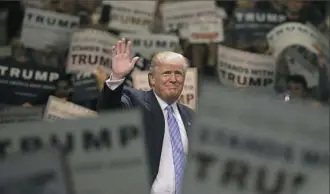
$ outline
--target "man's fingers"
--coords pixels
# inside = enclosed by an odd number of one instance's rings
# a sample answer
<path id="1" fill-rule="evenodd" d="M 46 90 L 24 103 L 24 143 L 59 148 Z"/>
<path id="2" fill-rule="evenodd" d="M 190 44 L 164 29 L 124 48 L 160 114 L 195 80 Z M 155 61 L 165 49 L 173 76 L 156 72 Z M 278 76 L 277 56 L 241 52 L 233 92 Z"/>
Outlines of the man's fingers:
<path id="1" fill-rule="evenodd" d="M 125 53 L 125 48 L 126 50 L 125 46 L 126 48 L 126 43 L 125 38 L 122 38 L 121 42 L 122 42 L 120 50 L 120 53 L 123 54 Z"/>
<path id="2" fill-rule="evenodd" d="M 130 58 L 132 55 L 131 56 L 132 52 L 131 54 L 132 50 L 132 42 L 130 41 L 128 41 L 126 48 L 125 54 L 126 53 Z"/>
<path id="3" fill-rule="evenodd" d="M 134 57 L 131 62 L 131 64 L 130 62 L 131 66 L 134 66 L 139 59 L 139 57 Z"/>
<path id="4" fill-rule="evenodd" d="M 111 48 L 112 53 L 112 57 L 115 57 L 116 53 L 116 46 L 112 46 L 112 50 Z"/>
<path id="5" fill-rule="evenodd" d="M 122 44 L 121 41 L 117 41 L 116 48 L 116 54 L 120 54 L 121 44 Z"/>

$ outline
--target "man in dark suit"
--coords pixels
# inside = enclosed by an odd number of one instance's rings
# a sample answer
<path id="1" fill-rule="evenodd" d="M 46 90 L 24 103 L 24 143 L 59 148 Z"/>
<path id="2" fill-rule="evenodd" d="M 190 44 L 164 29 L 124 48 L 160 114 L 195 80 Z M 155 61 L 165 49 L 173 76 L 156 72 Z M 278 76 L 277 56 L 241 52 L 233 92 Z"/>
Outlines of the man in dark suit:
<path id="1" fill-rule="evenodd" d="M 180 54 L 172 52 L 162 52 L 155 55 L 152 60 L 150 66 L 150 71 L 148 75 L 149 83 L 152 90 L 146 92 L 122 86 L 125 78 L 132 70 L 139 57 L 134 57 L 131 61 L 131 50 L 132 44 L 129 40 L 126 46 L 126 39 L 121 39 L 112 49 L 112 73 L 109 79 L 105 83 L 98 105 L 99 110 L 105 110 L 117 108 L 123 108 L 140 107 L 143 111 L 144 116 L 146 140 L 152 182 L 151 194 L 179 194 L 183 181 L 183 174 L 188 146 L 187 131 L 191 125 L 194 113 L 191 109 L 177 102 L 183 89 L 185 78 L 185 74 L 188 63 L 186 58 Z"/>

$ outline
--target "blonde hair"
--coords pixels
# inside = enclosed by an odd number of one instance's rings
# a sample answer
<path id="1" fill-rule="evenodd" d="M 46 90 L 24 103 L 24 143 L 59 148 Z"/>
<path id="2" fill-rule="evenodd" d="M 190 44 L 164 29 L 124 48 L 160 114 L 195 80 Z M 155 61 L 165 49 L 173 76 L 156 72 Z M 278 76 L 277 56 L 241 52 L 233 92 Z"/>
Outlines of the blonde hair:
<path id="1" fill-rule="evenodd" d="M 152 73 L 154 69 L 158 64 L 166 62 L 169 62 L 169 66 L 171 60 L 176 60 L 181 58 L 182 59 L 185 61 L 184 66 L 184 72 L 188 67 L 188 62 L 187 58 L 185 58 L 182 54 L 170 51 L 163 51 L 158 53 L 153 56 L 149 67 L 149 72 Z"/>
<path id="2" fill-rule="evenodd" d="M 174 60 L 183 59 L 185 62 L 183 66 L 183 68 L 184 74 L 189 65 L 189 62 L 187 58 L 182 55 L 182 54 L 170 51 L 164 51 L 158 53 L 153 56 L 149 67 L 148 80 L 149 85 L 152 89 L 153 85 L 151 83 L 151 77 L 155 67 L 159 64 L 168 62 L 169 65 L 171 65 L 170 61 Z"/>

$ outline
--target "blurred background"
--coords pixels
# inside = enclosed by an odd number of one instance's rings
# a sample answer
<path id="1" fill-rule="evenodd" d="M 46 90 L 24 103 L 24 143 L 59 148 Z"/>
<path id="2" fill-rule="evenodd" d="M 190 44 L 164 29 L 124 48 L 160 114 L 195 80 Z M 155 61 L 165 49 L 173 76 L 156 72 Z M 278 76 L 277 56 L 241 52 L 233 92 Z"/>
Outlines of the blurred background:
<path id="1" fill-rule="evenodd" d="M 215 85 L 204 102 L 215 103 L 204 107 L 208 110 L 201 116 L 218 117 L 207 124 L 221 128 L 223 123 L 230 123 L 229 127 L 238 130 L 237 134 L 251 135 L 251 140 L 230 139 L 226 132 L 220 133 L 211 138 L 218 145 L 225 140 L 236 145 L 229 152 L 216 148 L 221 160 L 232 153 L 236 157 L 249 157 L 237 152 L 238 148 L 255 149 L 250 169 L 242 170 L 242 177 L 237 175 L 235 164 L 228 161 L 228 168 L 238 180 L 241 190 L 244 178 L 254 181 L 245 172 L 256 174 L 258 181 L 269 182 L 266 171 L 259 171 L 256 164 L 281 167 L 278 175 L 279 179 L 275 179 L 280 190 L 287 187 L 279 184 L 295 183 L 294 179 L 282 180 L 282 168 L 293 172 L 300 168 L 313 175 L 315 182 L 309 183 L 307 194 L 320 194 L 318 185 L 328 189 L 329 177 L 329 162 L 328 113 L 330 98 L 330 54 L 329 50 L 330 14 L 330 1 L 272 0 L 210 0 L 206 1 L 168 0 L 141 1 L 83 0 L 35 0 L 5 1 L 1 0 L 0 6 L 0 159 L 8 152 L 18 149 L 28 152 L 38 150 L 44 140 L 55 146 L 64 145 L 67 151 L 74 148 L 78 150 L 70 160 L 78 163 L 91 163 L 92 170 L 101 159 L 108 166 L 110 159 L 118 159 L 116 168 L 121 168 L 122 156 L 128 156 L 144 158 L 143 138 L 138 136 L 136 131 L 125 135 L 136 138 L 139 144 L 131 144 L 131 148 L 117 148 L 111 144 L 106 132 L 113 131 L 125 124 L 140 124 L 139 112 L 120 113 L 116 111 L 111 115 L 101 116 L 92 122 L 83 119 L 66 126 L 65 122 L 46 123 L 38 122 L 25 126 L 17 123 L 32 121 L 67 119 L 85 116 L 97 116 L 97 102 L 105 81 L 111 73 L 111 47 L 122 38 L 133 41 L 132 55 L 141 57 L 125 81 L 125 85 L 145 90 L 150 89 L 147 75 L 150 62 L 155 53 L 169 50 L 183 54 L 190 62 L 183 93 L 180 98 L 181 103 L 198 110 L 198 96 L 204 88 L 198 87 L 206 80 L 214 81 Z M 62 194 L 56 184 L 61 182 L 60 177 L 50 173 L 44 173 L 37 176 L 24 176 L 20 174 L 24 166 L 27 173 L 30 169 L 42 170 L 42 164 L 53 165 L 62 170 L 63 166 L 55 162 L 64 159 L 57 156 L 52 162 L 28 163 L 18 157 L 17 161 L 5 164 L 13 169 L 1 168 L 0 177 L 0 194 L 23 193 L 54 193 L 55 188 Z M 91 173 L 95 178 L 86 178 L 79 186 L 92 186 L 100 182 L 105 188 L 110 187 L 116 194 L 127 193 L 116 189 L 121 186 L 125 190 L 140 188 L 146 189 L 145 163 L 140 162 L 139 172 L 131 168 L 114 172 L 104 170 L 106 177 L 99 169 Z M 323 168 L 303 166 L 299 163 L 278 165 L 268 152 L 279 152 L 275 146 L 274 141 L 282 142 L 289 141 L 296 150 L 302 144 L 306 155 L 297 157 L 312 163 L 322 162 Z M 260 135 L 261 143 L 252 141 L 252 135 L 258 135 L 257 128 L 275 135 L 270 135 L 270 147 L 266 138 Z M 244 100 L 235 100 L 234 95 L 219 94 L 226 87 L 244 96 Z M 85 152 L 79 149 L 80 138 L 93 148 Z M 100 136 L 82 135 L 90 129 L 103 130 Z M 252 99 L 259 99 L 254 107 L 247 102 L 255 102 L 246 94 L 251 91 L 256 94 Z M 280 100 L 282 107 L 273 101 L 264 101 L 264 96 Z M 270 162 L 266 162 L 257 151 L 265 152 Z M 288 156 L 296 154 L 286 146 L 284 153 Z M 322 157 L 312 151 L 322 146 Z M 192 189 L 203 188 L 193 182 L 189 182 Z M 200 133 L 208 139 L 212 133 Z M 16 176 L 17 181 L 8 180 L 9 176 Z M 214 184 L 221 185 L 217 175 Z M 209 161 L 204 157 L 205 170 Z M 4 165 L 6 160 L 0 160 L 0 167 Z M 297 185 L 306 180 L 298 178 Z M 125 182 L 128 177 L 132 178 L 130 183 Z M 87 193 L 99 193 L 89 189 Z M 299 104 L 290 106 L 284 103 Z M 275 188 L 274 193 L 282 192 Z M 209 172 L 218 173 L 218 169 Z M 84 170 L 88 175 L 91 170 Z M 189 148 L 189 153 L 195 149 Z M 46 159 L 42 156 L 36 159 Z"/>
<path id="2" fill-rule="evenodd" d="M 79 29 L 91 28 L 106 32 L 115 38 L 120 38 L 122 33 L 128 32 L 146 35 L 147 34 L 169 35 L 177 37 L 179 42 L 173 50 L 183 53 L 189 60 L 191 66 L 198 69 L 199 82 L 208 79 L 218 80 L 219 84 L 245 90 L 254 89 L 266 91 L 269 95 L 288 101 L 298 100 L 316 106 L 326 106 L 329 102 L 329 59 L 326 55 L 328 47 L 319 48 L 317 53 L 308 48 L 308 43 L 296 44 L 292 39 L 292 34 L 280 39 L 283 43 L 293 41 L 282 53 L 274 53 L 274 45 L 270 45 L 268 34 L 277 26 L 291 22 L 297 22 L 319 34 L 312 37 L 314 41 L 324 42 L 329 34 L 329 1 L 268 0 L 262 1 L 245 0 L 215 1 L 216 17 L 205 15 L 196 17 L 189 23 L 197 25 L 197 31 L 201 32 L 204 23 L 206 38 L 201 41 L 195 41 L 190 37 L 192 28 L 187 31 L 185 24 L 167 25 L 171 21 L 185 21 L 185 18 L 170 18 L 171 13 L 177 15 L 175 6 L 166 6 L 165 4 L 188 2 L 183 0 L 164 0 L 154 1 L 151 5 L 142 1 L 135 1 L 142 7 L 146 5 L 155 7 L 147 13 L 153 20 L 147 22 L 147 29 L 139 29 L 132 26 L 131 30 L 117 24 L 124 21 L 123 16 L 117 13 L 124 13 L 126 9 L 119 9 L 120 5 L 129 6 L 129 1 L 113 1 L 87 0 L 23 0 L 19 1 L 1 1 L 0 27 L 1 63 L 14 66 L 24 67 L 31 70 L 41 68 L 59 72 L 59 78 L 52 82 L 53 89 L 42 93 L 35 92 L 33 96 L 8 84 L 0 84 L 1 97 L 0 101 L 3 106 L 42 106 L 46 104 L 49 95 L 60 97 L 91 109 L 95 110 L 98 93 L 109 73 L 98 69 L 93 72 L 93 79 L 89 83 L 97 84 L 98 89 L 86 99 L 79 99 L 79 96 L 84 96 L 86 91 L 75 83 L 75 75 L 66 71 L 67 59 L 70 41 L 50 45 L 45 48 L 33 47 L 33 44 L 38 44 L 38 39 L 45 39 L 41 33 L 31 33 L 22 37 L 22 32 L 30 26 L 24 26 L 24 16 L 28 18 L 27 9 L 47 10 L 51 13 L 60 13 L 79 18 Z M 264 84 L 243 76 L 242 72 L 246 69 L 258 66 L 266 66 L 262 60 L 274 63 L 272 67 L 268 67 L 268 77 L 275 75 L 274 80 L 268 80 L 271 87 L 257 87 Z M 224 55 L 236 55 L 238 59 L 246 58 L 245 62 L 240 61 L 238 67 L 231 64 L 225 59 Z M 151 56 L 144 56 L 143 62 L 137 67 L 141 70 L 146 70 Z M 218 39 L 211 38 L 214 31 Z M 128 80 L 126 85 L 132 85 L 132 80 Z M 131 12 L 127 17 L 134 17 Z M 27 40 L 33 43 L 26 45 Z M 6 74 L 1 74 L 0 77 L 4 78 Z M 214 1 L 204 1 L 205 4 Z M 239 73 L 227 73 L 231 71 Z M 155 52 L 150 49 L 149 53 Z M 191 1 L 192 4 L 198 1 Z"/>

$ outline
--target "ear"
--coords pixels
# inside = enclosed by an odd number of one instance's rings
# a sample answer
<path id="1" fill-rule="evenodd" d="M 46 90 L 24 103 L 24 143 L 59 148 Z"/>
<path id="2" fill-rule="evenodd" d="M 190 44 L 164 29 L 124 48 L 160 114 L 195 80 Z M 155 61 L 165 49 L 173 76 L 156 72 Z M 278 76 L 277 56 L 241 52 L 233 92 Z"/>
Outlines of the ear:
<path id="1" fill-rule="evenodd" d="M 155 80 L 152 74 L 153 73 L 148 73 L 148 82 L 150 87 L 151 87 L 152 89 L 155 84 Z"/>

